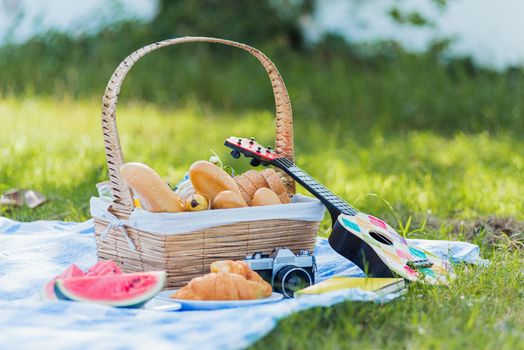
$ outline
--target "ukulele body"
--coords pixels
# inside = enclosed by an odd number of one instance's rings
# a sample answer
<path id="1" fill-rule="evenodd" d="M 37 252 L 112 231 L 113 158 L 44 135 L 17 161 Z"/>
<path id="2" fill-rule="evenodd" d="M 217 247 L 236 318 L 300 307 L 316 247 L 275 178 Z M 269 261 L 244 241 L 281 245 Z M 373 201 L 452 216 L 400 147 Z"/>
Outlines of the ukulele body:
<path id="1" fill-rule="evenodd" d="M 336 252 L 355 264 L 370 277 L 380 277 L 384 278 L 389 277 L 395 277 L 391 270 L 389 268 L 372 248 L 355 235 L 350 232 L 342 223 L 335 219 L 331 234 L 329 235 L 328 240 L 329 244 Z"/>
<path id="2" fill-rule="evenodd" d="M 398 275 L 412 281 L 421 280 L 430 284 L 447 284 L 450 279 L 454 278 L 453 268 L 450 264 L 430 252 L 407 241 L 385 222 L 370 215 L 359 212 L 354 215 L 340 214 L 336 219 L 334 227 L 329 239 L 330 244 L 333 249 L 360 267 L 367 275 L 375 277 L 391 277 Z"/>

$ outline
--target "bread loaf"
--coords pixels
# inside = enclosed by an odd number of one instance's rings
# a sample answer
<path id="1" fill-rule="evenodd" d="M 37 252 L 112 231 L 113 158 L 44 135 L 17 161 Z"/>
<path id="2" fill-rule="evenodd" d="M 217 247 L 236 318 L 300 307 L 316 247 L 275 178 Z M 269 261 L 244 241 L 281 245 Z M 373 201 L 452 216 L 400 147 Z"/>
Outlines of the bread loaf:
<path id="1" fill-rule="evenodd" d="M 210 199 L 210 202 L 213 202 L 217 194 L 223 191 L 231 191 L 240 195 L 238 187 L 232 177 L 223 170 L 214 164 L 208 161 L 197 161 L 189 168 L 189 176 L 194 188 L 197 193 L 202 193 Z"/>
<path id="2" fill-rule="evenodd" d="M 252 204 L 252 199 L 244 189 L 240 185 L 238 186 L 242 197 L 250 207 Z"/>
<path id="3" fill-rule="evenodd" d="M 265 179 L 270 189 L 277 194 L 282 204 L 288 204 L 290 201 L 289 196 L 282 181 L 282 180 L 275 170 L 271 169 L 266 169 L 261 172 L 261 174 Z"/>
<path id="4" fill-rule="evenodd" d="M 247 203 L 244 200 L 239 193 L 231 191 L 223 191 L 218 193 L 215 198 L 212 205 L 213 209 L 226 209 L 233 208 L 248 207 Z"/>
<path id="5" fill-rule="evenodd" d="M 250 181 L 252 182 L 256 189 L 265 188 L 263 187 L 268 188 L 268 184 L 265 179 L 261 173 L 255 170 L 250 170 L 241 175 L 246 178 Z"/>
<path id="6" fill-rule="evenodd" d="M 275 192 L 267 188 L 259 188 L 255 193 L 255 194 L 253 198 L 253 206 L 258 206 L 273 205 L 282 204 L 281 201 Z"/>
<path id="7" fill-rule="evenodd" d="M 257 189 L 253 183 L 242 174 L 243 175 L 235 176 L 234 180 L 240 189 L 241 188 L 246 193 L 248 198 L 250 198 L 246 201 L 251 204 L 252 199 Z"/>
<path id="8" fill-rule="evenodd" d="M 126 183 L 133 191 L 140 201 L 141 204 L 144 209 L 153 212 L 180 212 L 184 210 L 184 205 L 179 196 L 175 193 L 170 188 L 153 169 L 146 165 L 141 163 L 132 162 L 124 164 L 120 169 L 121 176 Z"/>

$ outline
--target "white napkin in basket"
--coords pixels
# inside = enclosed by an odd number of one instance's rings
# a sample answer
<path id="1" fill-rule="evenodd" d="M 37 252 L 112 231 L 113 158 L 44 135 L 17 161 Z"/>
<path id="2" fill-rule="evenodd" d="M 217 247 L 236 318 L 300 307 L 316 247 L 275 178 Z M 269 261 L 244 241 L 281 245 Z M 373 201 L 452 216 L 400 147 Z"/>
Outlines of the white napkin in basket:
<path id="1" fill-rule="evenodd" d="M 319 221 L 323 219 L 325 208 L 319 200 L 298 194 L 293 197 L 291 204 L 228 209 L 220 209 L 195 212 L 169 213 L 153 213 L 137 208 L 133 212 L 128 220 L 120 220 L 124 225 L 144 231 L 165 235 L 180 234 L 202 229 L 242 222 L 285 219 L 290 220 Z M 90 201 L 91 216 L 105 220 L 108 212 L 109 203 L 97 197 L 92 197 Z"/>

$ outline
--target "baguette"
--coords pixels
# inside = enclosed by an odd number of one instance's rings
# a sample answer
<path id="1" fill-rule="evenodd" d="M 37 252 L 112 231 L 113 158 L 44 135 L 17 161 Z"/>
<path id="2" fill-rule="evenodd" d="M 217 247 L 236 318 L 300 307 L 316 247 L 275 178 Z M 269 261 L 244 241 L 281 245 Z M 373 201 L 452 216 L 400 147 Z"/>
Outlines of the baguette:
<path id="1" fill-rule="evenodd" d="M 240 192 L 237 185 L 231 176 L 213 163 L 206 161 L 198 161 L 193 163 L 189 170 L 189 176 L 194 188 L 197 193 L 201 193 L 207 196 L 212 203 L 219 192 L 226 191 L 231 191 L 238 194 L 240 197 Z"/>
<path id="2" fill-rule="evenodd" d="M 146 165 L 141 163 L 132 162 L 124 164 L 120 169 L 121 175 L 126 183 L 133 191 L 138 198 L 141 204 L 144 209 L 153 212 L 180 212 L 184 210 L 184 205 L 180 197 L 175 193 L 170 188 L 153 169 Z"/>

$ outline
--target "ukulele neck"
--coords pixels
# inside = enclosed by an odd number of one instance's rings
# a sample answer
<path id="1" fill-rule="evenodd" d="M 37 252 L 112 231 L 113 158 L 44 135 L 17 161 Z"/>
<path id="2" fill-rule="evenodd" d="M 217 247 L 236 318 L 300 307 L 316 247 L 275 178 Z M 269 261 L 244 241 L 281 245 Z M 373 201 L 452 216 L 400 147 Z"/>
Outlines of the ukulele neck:
<path id="1" fill-rule="evenodd" d="M 341 213 L 349 215 L 354 215 L 359 213 L 345 201 L 343 199 L 336 195 L 300 168 L 287 158 L 278 158 L 271 163 L 281 169 L 312 194 L 321 201 L 330 213 L 334 225 L 337 218 Z"/>

